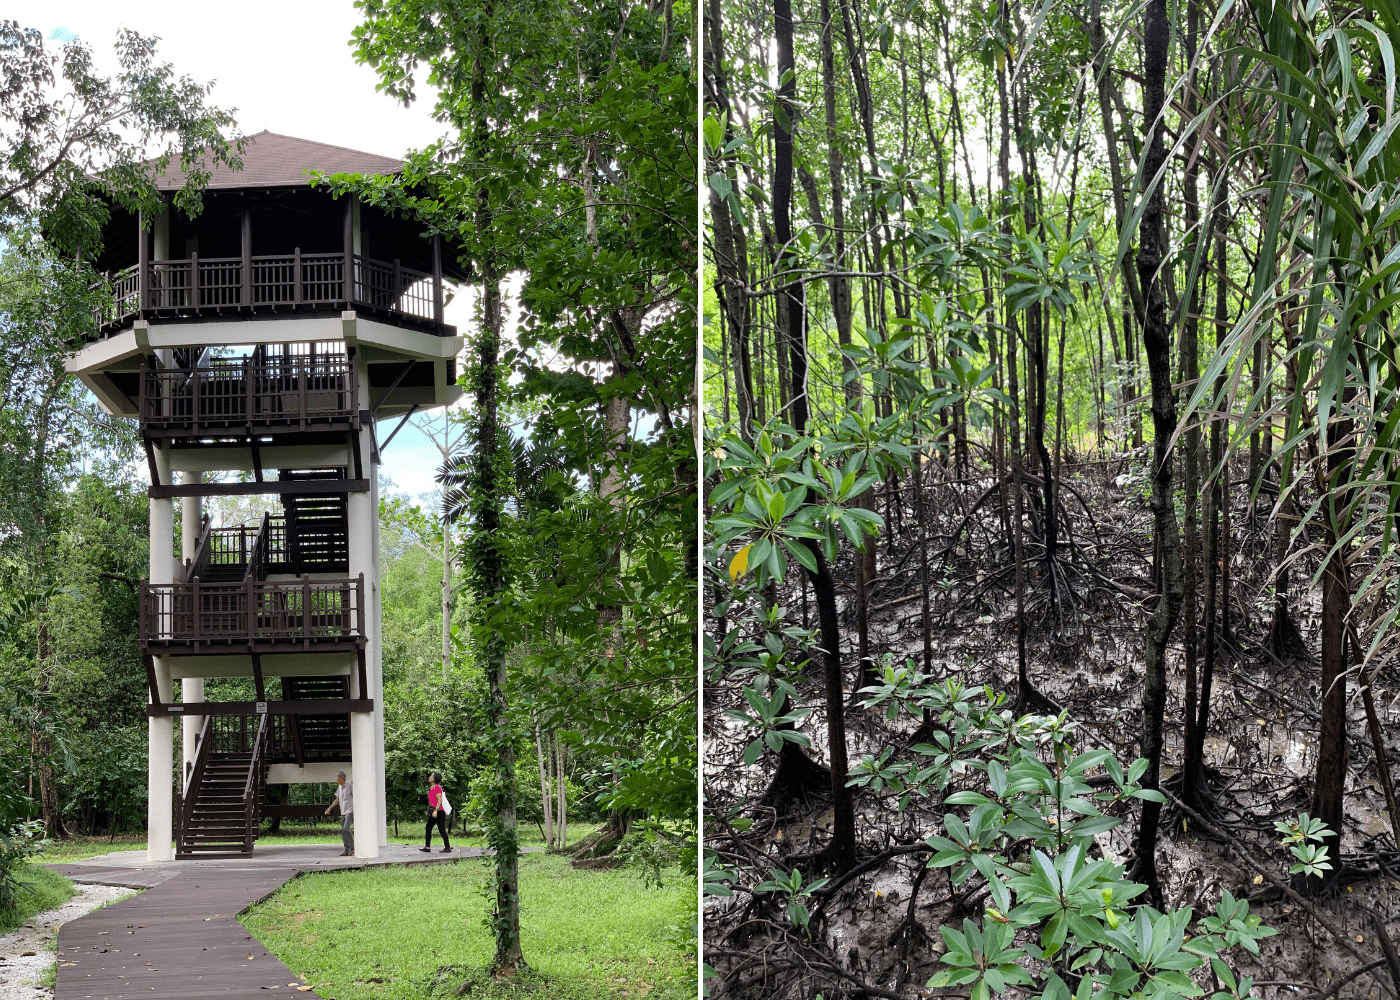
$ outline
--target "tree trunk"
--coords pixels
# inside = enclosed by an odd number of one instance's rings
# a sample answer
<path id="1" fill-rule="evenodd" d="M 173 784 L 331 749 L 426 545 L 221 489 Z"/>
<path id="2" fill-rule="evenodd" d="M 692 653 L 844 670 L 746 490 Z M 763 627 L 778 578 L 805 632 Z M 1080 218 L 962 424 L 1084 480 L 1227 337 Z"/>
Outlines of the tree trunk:
<path id="1" fill-rule="evenodd" d="M 830 868 L 839 874 L 855 865 L 855 827 L 852 792 L 847 785 L 847 743 L 845 730 L 842 674 L 840 662 L 840 632 L 834 580 L 820 546 L 811 541 L 804 541 L 816 561 L 817 571 L 807 571 L 811 579 L 818 612 L 826 694 L 827 731 L 830 760 L 830 777 L 833 806 L 833 837 L 825 852 Z"/>
<path id="2" fill-rule="evenodd" d="M 1182 798 L 1199 810 L 1200 803 L 1192 796 L 1202 780 L 1202 761 L 1190 752 L 1196 742 L 1198 609 L 1197 605 L 1199 469 L 1200 429 L 1193 415 L 1191 425 L 1184 436 L 1183 447 L 1185 487 L 1185 552 L 1183 605 L 1185 614 L 1183 631 L 1185 682 L 1184 711 L 1184 742 L 1186 750 L 1182 776 Z M 1186 394 L 1194 393 L 1199 376 L 1198 322 L 1202 276 L 1191 277 L 1188 273 L 1189 286 L 1180 347 L 1182 381 Z M 1199 230 L 1198 165 L 1202 143 L 1198 140 L 1184 176 L 1183 192 L 1185 228 L 1192 234 L 1187 267 L 1191 267 L 1200 249 L 1209 247 L 1208 235 Z M 1185 56 L 1189 67 L 1195 58 L 1198 38 L 1199 3 L 1189 0 Z M 1195 76 L 1192 72 L 1192 85 L 1187 88 L 1186 116 L 1194 117 L 1196 110 Z"/>
<path id="3" fill-rule="evenodd" d="M 1220 514 L 1229 497 L 1223 485 L 1229 480 L 1226 456 L 1228 426 L 1224 420 L 1213 419 L 1210 428 L 1209 463 L 1211 475 L 1204 499 L 1204 547 L 1205 583 L 1203 655 L 1199 702 L 1192 740 L 1187 747 L 1184 771 L 1204 776 L 1204 742 L 1208 727 L 1214 671 L 1221 639 L 1217 627 L 1216 610 L 1220 593 L 1220 570 L 1223 563 Z M 1212 213 L 1211 231 L 1215 238 L 1215 283 L 1214 324 L 1217 350 L 1226 339 L 1228 246 L 1226 240 L 1226 186 L 1220 182 L 1217 186 Z M 1215 393 L 1218 398 L 1225 388 L 1223 374 L 1216 380 Z M 1185 786 L 1187 795 L 1197 794 L 1201 788 L 1198 782 L 1194 789 L 1189 785 Z"/>
<path id="4" fill-rule="evenodd" d="M 520 937 L 514 743 L 506 691 L 506 637 L 490 624 L 490 613 L 509 592 L 501 524 L 507 490 L 498 458 L 501 429 L 497 408 L 501 326 L 500 266 L 495 246 L 493 209 L 488 188 L 483 183 L 476 191 L 475 217 L 477 269 L 482 284 L 481 319 L 474 340 L 475 356 L 471 380 L 475 395 L 472 510 L 475 530 L 471 542 L 477 652 L 487 679 L 494 774 L 488 844 L 494 851 L 495 896 L 491 921 L 496 940 L 491 969 L 495 974 L 512 975 L 526 967 Z M 480 162 L 490 162 L 492 137 L 489 125 L 486 60 L 492 44 L 493 3 L 486 3 L 478 24 L 472 83 L 474 111 L 473 139 Z"/>
<path id="5" fill-rule="evenodd" d="M 1009 380 L 1010 409 L 1009 413 L 1013 501 L 1011 540 L 1014 560 L 1018 673 L 1018 690 L 1014 710 L 1018 714 L 1027 710 L 1031 703 L 1032 686 L 1029 681 L 1026 645 L 1026 624 L 1024 600 L 1025 580 L 1023 548 L 1023 477 L 1018 381 L 1017 342 L 1020 335 L 1016 317 L 1013 312 L 1006 319 L 1006 361 Z M 1010 187 L 1010 133 L 1006 74 L 1003 66 L 996 71 L 999 106 L 1000 141 L 998 164 L 1004 198 L 1009 197 Z M 1003 234 L 1010 234 L 1010 218 L 1003 205 Z M 1000 17 L 1007 18 L 1005 0 L 999 0 Z"/>
<path id="6" fill-rule="evenodd" d="M 442 545 L 442 569 L 441 624 L 442 628 L 441 643 L 442 671 L 444 681 L 449 677 L 451 668 L 451 636 L 450 632 L 452 579 L 452 551 L 450 522 L 444 519 Z"/>
<path id="7" fill-rule="evenodd" d="M 745 440 L 752 440 L 752 422 L 759 419 L 752 368 L 751 323 L 750 301 L 744 292 L 749 270 L 747 238 L 744 228 L 736 223 L 727 200 L 722 200 L 712 186 L 708 189 L 714 236 L 711 246 L 716 267 L 716 291 L 729 333 L 739 434 Z M 725 143 L 733 139 L 733 116 L 731 111 L 724 69 L 724 41 L 719 0 L 710 0 L 705 8 L 707 43 L 704 47 L 706 58 L 704 67 L 708 101 L 717 115 L 726 121 Z M 726 169 L 726 175 L 733 186 L 736 177 Z"/>
<path id="8" fill-rule="evenodd" d="M 836 108 L 836 93 L 830 0 L 820 0 L 821 32 L 820 40 L 828 170 L 831 193 L 831 270 L 837 272 L 848 269 L 846 258 L 842 147 Z M 837 328 L 838 344 L 843 347 L 851 344 L 851 296 L 848 278 L 833 273 L 829 281 L 833 317 Z M 860 383 L 854 376 L 854 361 L 842 354 L 843 391 L 849 404 L 860 397 Z"/>
<path id="9" fill-rule="evenodd" d="M 1183 585 L 1179 534 L 1172 487 L 1172 455 L 1167 446 L 1178 422 L 1170 368 L 1170 330 L 1162 293 L 1163 191 L 1160 183 L 1149 193 L 1139 232 L 1137 269 L 1145 300 L 1144 339 L 1150 377 L 1154 448 L 1151 502 L 1154 518 L 1154 533 L 1160 557 L 1159 597 L 1146 635 L 1141 752 L 1150 762 L 1141 782 L 1146 789 L 1159 787 L 1166 689 L 1166 648 L 1183 600 Z M 1144 116 L 1150 127 L 1144 161 L 1144 182 L 1150 182 L 1165 161 L 1162 123 L 1157 120 L 1163 107 L 1169 29 L 1166 0 L 1149 0 L 1144 17 Z M 1148 885 L 1155 905 L 1161 906 L 1161 892 L 1155 864 L 1155 849 L 1161 805 L 1157 802 L 1143 801 L 1132 878 Z"/>
<path id="10" fill-rule="evenodd" d="M 791 243 L 793 238 L 791 215 L 793 176 L 793 133 L 796 122 L 796 70 L 794 58 L 791 0 L 773 0 L 773 9 L 779 80 L 774 131 L 773 227 L 778 253 L 777 267 L 779 280 L 791 283 L 779 294 L 785 307 L 779 309 L 790 354 L 791 414 L 793 427 L 801 434 L 805 431 L 809 407 L 806 391 L 807 367 L 805 329 L 805 285 L 788 273 L 797 263 Z"/>
<path id="11" fill-rule="evenodd" d="M 557 764 L 556 772 L 557 792 L 559 799 L 559 832 L 557 836 L 560 851 L 568 848 L 568 797 L 564 788 L 564 746 L 556 736 L 554 740 L 554 760 Z"/>
<path id="12" fill-rule="evenodd" d="M 1348 757 L 1346 705 L 1347 691 L 1345 642 L 1351 597 L 1345 551 L 1336 542 L 1346 534 L 1347 525 L 1341 519 L 1348 500 L 1342 485 L 1349 479 L 1352 458 L 1351 421 L 1332 416 L 1325 431 L 1326 472 L 1318 462 L 1318 489 L 1323 510 L 1327 545 L 1331 553 L 1323 572 L 1321 631 L 1321 717 L 1317 759 L 1310 813 L 1335 832 L 1324 841 L 1333 867 L 1322 880 L 1306 879 L 1309 888 L 1314 889 L 1335 879 L 1341 873 L 1340 853 L 1344 816 L 1344 794 Z"/>
<path id="13" fill-rule="evenodd" d="M 542 800 L 542 810 L 545 841 L 547 850 L 552 850 L 556 848 L 553 818 L 551 804 L 551 792 L 549 779 L 546 770 L 544 752 L 538 725 L 535 732 L 537 749 L 538 767 Z"/>

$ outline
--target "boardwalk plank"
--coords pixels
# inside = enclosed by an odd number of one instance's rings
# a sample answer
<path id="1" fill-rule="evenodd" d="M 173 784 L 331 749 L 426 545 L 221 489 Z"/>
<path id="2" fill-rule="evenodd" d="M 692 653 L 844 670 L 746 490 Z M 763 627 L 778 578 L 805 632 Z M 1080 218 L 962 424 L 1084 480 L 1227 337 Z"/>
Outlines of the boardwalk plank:
<path id="1" fill-rule="evenodd" d="M 196 1000 L 207 997 L 232 1000 L 281 994 L 315 998 L 315 991 L 301 992 L 288 984 L 299 980 L 291 971 L 265 949 L 237 919 L 237 913 L 270 894 L 299 872 L 297 868 L 258 871 L 205 869 L 178 872 L 140 895 L 74 920 L 60 927 L 56 1000 L 129 1000 L 140 997 L 158 1000 Z"/>
<path id="2" fill-rule="evenodd" d="M 488 853 L 480 848 L 460 848 L 452 855 L 421 856 L 414 847 L 391 845 L 374 861 L 338 858 L 329 847 L 280 846 L 262 849 L 253 855 L 139 866 L 138 852 L 124 852 L 122 858 L 91 859 L 88 864 L 49 864 L 50 868 L 77 882 L 125 886 L 144 890 L 137 895 L 61 925 L 58 936 L 58 965 L 54 1000 L 205 1000 L 241 1000 L 279 996 L 317 998 L 315 990 L 300 992 L 292 984 L 300 979 L 276 958 L 236 919 L 239 912 L 266 898 L 301 872 L 356 868 L 390 864 L 447 863 Z"/>

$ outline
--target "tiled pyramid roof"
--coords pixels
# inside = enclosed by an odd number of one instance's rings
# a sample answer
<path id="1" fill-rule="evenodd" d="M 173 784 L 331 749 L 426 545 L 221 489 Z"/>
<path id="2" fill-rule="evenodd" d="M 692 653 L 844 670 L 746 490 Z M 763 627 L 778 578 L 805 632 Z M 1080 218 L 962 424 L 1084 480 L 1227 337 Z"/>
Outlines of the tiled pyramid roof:
<path id="1" fill-rule="evenodd" d="M 309 186 L 309 171 L 384 174 L 396 173 L 404 164 L 397 159 L 265 131 L 249 137 L 249 144 L 242 155 L 243 169 L 236 172 L 219 165 L 211 173 L 208 189 L 231 189 L 261 187 Z M 179 170 L 177 159 L 173 158 L 165 172 L 155 179 L 161 190 L 180 190 L 185 184 L 185 174 Z"/>

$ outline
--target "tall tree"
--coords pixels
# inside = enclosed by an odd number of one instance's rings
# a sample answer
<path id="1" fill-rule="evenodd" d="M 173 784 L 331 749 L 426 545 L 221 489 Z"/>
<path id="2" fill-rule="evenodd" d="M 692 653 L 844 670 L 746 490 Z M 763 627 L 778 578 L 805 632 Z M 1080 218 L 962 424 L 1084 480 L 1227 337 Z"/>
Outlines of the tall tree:
<path id="1" fill-rule="evenodd" d="M 1154 794 L 1143 803 L 1135 849 L 1134 877 L 1148 885 L 1156 904 L 1161 906 L 1161 890 L 1156 868 L 1156 841 L 1162 796 L 1156 790 L 1159 784 L 1167 684 L 1166 646 L 1182 605 L 1184 588 L 1179 532 L 1174 503 L 1172 439 L 1178 420 L 1170 366 L 1171 338 L 1163 287 L 1166 277 L 1162 253 L 1166 244 L 1163 219 L 1164 181 L 1158 175 L 1166 159 L 1163 112 L 1170 29 L 1166 0 L 1148 0 L 1144 16 L 1144 117 L 1149 130 L 1143 164 L 1145 206 L 1139 232 L 1136 266 L 1144 297 L 1144 345 L 1148 359 L 1154 437 L 1151 492 L 1155 544 L 1159 556 L 1158 599 L 1146 634 L 1141 751 L 1150 763 L 1141 783 Z"/>

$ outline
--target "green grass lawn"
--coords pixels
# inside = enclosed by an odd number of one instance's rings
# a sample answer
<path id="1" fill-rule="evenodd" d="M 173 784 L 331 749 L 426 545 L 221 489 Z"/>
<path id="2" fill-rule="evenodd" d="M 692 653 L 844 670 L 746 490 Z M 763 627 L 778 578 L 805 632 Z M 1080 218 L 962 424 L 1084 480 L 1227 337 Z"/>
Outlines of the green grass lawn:
<path id="1" fill-rule="evenodd" d="M 488 904 L 480 889 L 489 876 L 489 861 L 475 858 L 448 865 L 399 866 L 307 875 L 295 880 L 244 916 L 243 923 L 291 970 L 315 985 L 320 996 L 339 1000 L 418 1000 L 430 996 L 450 996 L 464 979 L 473 979 L 472 1000 L 530 994 L 551 1000 L 595 1000 L 649 997 L 653 1000 L 692 1000 L 696 995 L 693 883 L 672 868 L 663 889 L 649 888 L 634 870 L 576 871 L 565 857 L 535 853 L 520 857 L 522 946 L 532 971 L 509 985 L 489 981 L 482 972 L 494 952 L 491 935 L 482 922 Z"/>
<path id="2" fill-rule="evenodd" d="M 76 892 L 72 882 L 54 872 L 36 865 L 25 864 L 23 876 L 30 884 L 29 890 L 21 890 L 18 896 L 18 908 L 13 910 L 0 910 L 0 931 L 19 927 L 36 914 L 58 907 L 69 900 Z"/>
<path id="3" fill-rule="evenodd" d="M 119 835 L 114 839 L 104 836 L 91 837 L 75 836 L 63 841 L 55 841 L 39 860 L 46 863 L 70 863 L 108 853 L 146 849 L 147 843 L 145 835 Z M 334 824 L 328 822 L 317 827 L 306 826 L 286 827 L 277 834 L 260 836 L 258 844 L 341 844 L 338 822 Z M 389 843 L 413 844 L 422 842 L 421 828 L 400 823 L 398 836 L 390 825 Z M 521 846 L 543 846 L 543 837 L 534 825 L 518 829 Z M 451 834 L 454 846 L 483 846 L 484 842 L 480 835 L 462 836 L 460 830 Z M 594 830 L 593 824 L 570 824 L 570 843 L 577 843 Z M 440 847 L 440 841 L 435 831 L 434 846 Z"/>

